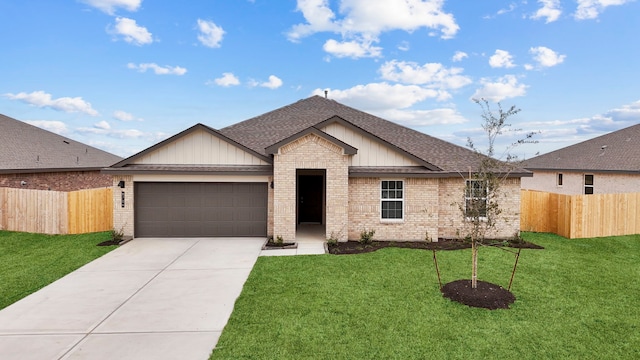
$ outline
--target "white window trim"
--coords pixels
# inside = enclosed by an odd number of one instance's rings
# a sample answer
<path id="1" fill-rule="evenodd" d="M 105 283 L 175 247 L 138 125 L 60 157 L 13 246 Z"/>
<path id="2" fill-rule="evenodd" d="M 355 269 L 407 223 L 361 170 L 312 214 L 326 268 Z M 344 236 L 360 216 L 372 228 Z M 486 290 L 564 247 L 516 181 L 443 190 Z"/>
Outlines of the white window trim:
<path id="1" fill-rule="evenodd" d="M 405 206 L 406 188 L 406 181 L 403 179 L 380 179 L 378 186 L 378 190 L 380 201 L 380 208 L 379 217 L 381 223 L 403 223 L 405 219 L 405 209 L 404 204 Z M 402 199 L 382 199 L 382 185 L 383 181 L 401 181 L 403 186 L 402 191 L 403 196 Z M 383 201 L 401 201 L 402 205 L 402 218 L 395 219 L 387 219 L 382 217 L 382 205 Z"/>
<path id="2" fill-rule="evenodd" d="M 465 204 L 465 221 L 469 221 L 473 220 L 473 217 L 466 216 L 467 214 L 467 209 L 466 207 L 468 198 L 469 199 L 473 199 L 473 197 L 467 197 L 467 183 L 471 181 L 478 181 L 482 182 L 484 180 L 472 179 L 465 179 L 465 185 L 464 190 L 465 194 L 464 198 Z M 484 216 L 481 216 L 477 218 L 481 221 L 486 221 L 488 217 Z M 487 193 L 487 197 L 481 198 L 479 199 L 484 199 L 487 206 L 488 204 L 488 195 Z"/>

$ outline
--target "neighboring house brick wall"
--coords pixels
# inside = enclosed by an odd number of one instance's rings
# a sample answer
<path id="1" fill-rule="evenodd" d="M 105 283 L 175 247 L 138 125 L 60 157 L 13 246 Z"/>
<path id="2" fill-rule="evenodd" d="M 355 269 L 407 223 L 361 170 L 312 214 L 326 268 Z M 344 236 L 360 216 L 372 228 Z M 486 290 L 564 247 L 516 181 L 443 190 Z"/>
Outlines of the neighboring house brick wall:
<path id="1" fill-rule="evenodd" d="M 13 174 L 0 174 L 0 187 L 19 188 L 28 189 L 43 190 L 62 191 L 66 192 L 86 189 L 106 187 L 112 186 L 112 176 L 107 174 L 101 174 L 100 171 L 70 171 L 68 172 L 23 173 Z M 21 185 L 22 181 L 26 181 L 26 185 Z"/>
<path id="2" fill-rule="evenodd" d="M 326 235 L 335 234 L 341 242 L 347 239 L 348 217 L 348 155 L 343 155 L 343 149 L 328 141 L 313 134 L 308 134 L 280 148 L 278 154 L 274 155 L 274 211 L 275 209 L 273 236 L 282 236 L 285 241 L 295 240 L 296 232 L 296 169 L 326 169 Z"/>
<path id="3" fill-rule="evenodd" d="M 134 187 L 133 176 L 113 176 L 113 216 L 114 230 L 118 231 L 122 231 L 123 235 L 128 236 L 134 236 Z M 125 181 L 125 187 L 121 188 L 117 186 L 120 180 Z M 125 204 L 124 209 L 122 206 L 122 191 L 125 195 Z"/>
<path id="4" fill-rule="evenodd" d="M 439 180 L 439 220 L 438 233 L 441 238 L 463 238 L 469 225 L 465 222 L 460 206 L 464 206 L 464 195 L 465 179 L 461 178 L 448 178 Z M 507 179 L 502 185 L 499 205 L 502 211 L 499 219 L 496 223 L 494 230 L 485 235 L 488 237 L 495 238 L 511 238 L 519 231 L 520 225 L 520 178 Z"/>
<path id="5" fill-rule="evenodd" d="M 428 237 L 437 242 L 438 236 L 438 179 L 422 179 L 414 178 L 393 180 L 404 180 L 404 219 L 400 221 L 381 220 L 381 181 L 387 178 L 349 178 L 349 225 L 348 240 L 358 240 L 363 230 L 375 230 L 374 240 L 424 240 Z"/>
<path id="6" fill-rule="evenodd" d="M 594 184 L 593 186 L 594 194 L 617 193 L 625 193 L 640 192 L 640 175 L 607 173 L 587 172 L 551 171 L 543 171 L 535 170 L 532 177 L 522 179 L 522 188 L 526 189 L 569 195 L 577 195 L 584 194 L 584 174 L 590 174 L 594 175 Z M 563 186 L 557 186 L 557 173 L 563 173 Z"/>

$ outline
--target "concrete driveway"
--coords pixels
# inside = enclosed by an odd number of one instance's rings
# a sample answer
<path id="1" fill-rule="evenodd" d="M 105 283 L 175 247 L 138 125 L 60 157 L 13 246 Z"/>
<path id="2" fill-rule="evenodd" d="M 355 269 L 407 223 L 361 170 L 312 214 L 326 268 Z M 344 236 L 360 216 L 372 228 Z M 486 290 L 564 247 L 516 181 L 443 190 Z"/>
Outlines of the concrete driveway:
<path id="1" fill-rule="evenodd" d="M 0 360 L 57 359 L 137 359 L 207 359 L 218 339 L 233 309 L 234 304 L 260 252 L 264 239 L 258 238 L 192 239 L 150 239 L 136 239 L 75 271 L 35 293 L 0 311 Z"/>

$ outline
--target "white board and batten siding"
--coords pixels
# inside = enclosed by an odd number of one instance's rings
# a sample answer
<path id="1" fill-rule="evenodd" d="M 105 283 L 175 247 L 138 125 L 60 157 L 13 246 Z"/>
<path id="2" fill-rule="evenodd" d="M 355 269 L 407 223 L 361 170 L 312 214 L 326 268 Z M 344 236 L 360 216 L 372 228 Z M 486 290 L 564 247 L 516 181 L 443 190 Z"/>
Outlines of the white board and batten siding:
<path id="1" fill-rule="evenodd" d="M 135 164 L 174 164 L 197 165 L 268 165 L 268 163 L 250 153 L 207 132 L 202 130 L 198 130 L 165 145 L 135 160 Z"/>
<path id="2" fill-rule="evenodd" d="M 382 166 L 421 166 L 417 162 L 396 150 L 382 143 L 369 138 L 366 136 L 337 123 L 333 123 L 323 128 L 322 131 L 358 149 L 357 154 L 351 157 L 349 166 L 367 166 L 371 167 Z"/>

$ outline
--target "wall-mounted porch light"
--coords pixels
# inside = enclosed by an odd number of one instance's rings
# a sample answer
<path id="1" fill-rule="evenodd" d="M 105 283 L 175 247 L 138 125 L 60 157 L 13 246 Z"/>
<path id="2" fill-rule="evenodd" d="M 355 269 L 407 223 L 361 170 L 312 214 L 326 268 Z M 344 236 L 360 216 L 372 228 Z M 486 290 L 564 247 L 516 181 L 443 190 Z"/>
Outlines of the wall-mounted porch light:
<path id="1" fill-rule="evenodd" d="M 120 180 L 117 186 L 121 188 L 125 188 L 125 182 L 122 180 Z"/>

